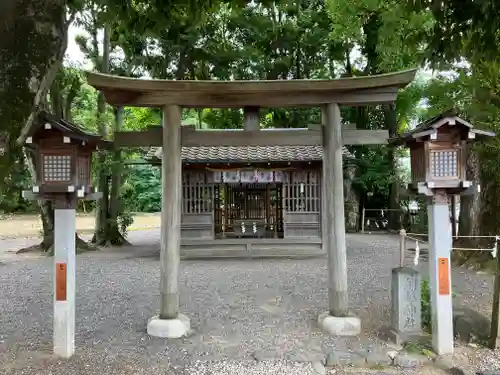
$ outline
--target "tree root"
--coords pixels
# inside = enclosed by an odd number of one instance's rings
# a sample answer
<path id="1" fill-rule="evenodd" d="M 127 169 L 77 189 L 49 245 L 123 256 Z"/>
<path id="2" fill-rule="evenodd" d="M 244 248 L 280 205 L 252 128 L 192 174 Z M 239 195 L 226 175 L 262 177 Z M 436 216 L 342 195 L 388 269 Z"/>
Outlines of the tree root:
<path id="1" fill-rule="evenodd" d="M 99 236 L 105 238 L 100 238 L 97 241 L 97 236 L 95 232 L 92 238 L 91 243 L 96 245 L 105 247 L 110 246 L 129 246 L 132 244 L 116 229 L 111 229 L 107 231 L 106 236 Z"/>
<path id="2" fill-rule="evenodd" d="M 44 254 L 50 255 L 54 255 L 54 239 L 53 235 L 48 235 L 50 236 L 45 236 L 39 244 L 20 249 L 16 253 L 16 254 L 40 252 Z M 81 239 L 76 232 L 75 235 L 75 239 L 76 253 L 79 254 L 85 252 L 91 251 L 95 251 L 99 249 L 98 247 Z"/>

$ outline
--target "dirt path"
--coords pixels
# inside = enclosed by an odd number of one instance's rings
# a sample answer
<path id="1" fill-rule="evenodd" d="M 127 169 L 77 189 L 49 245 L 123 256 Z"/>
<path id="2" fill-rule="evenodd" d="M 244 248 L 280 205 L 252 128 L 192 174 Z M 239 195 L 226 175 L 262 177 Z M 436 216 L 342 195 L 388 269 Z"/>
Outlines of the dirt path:
<path id="1" fill-rule="evenodd" d="M 32 237 L 38 237 L 42 229 L 42 224 L 39 215 L 11 215 L 0 218 L 0 239 L 10 239 Z M 127 229 L 131 231 L 149 228 L 158 228 L 160 225 L 160 213 L 155 213 L 149 214 L 139 213 L 134 215 L 134 223 Z M 78 214 L 76 226 L 78 234 L 87 234 L 93 232 L 95 224 L 95 214 Z"/>

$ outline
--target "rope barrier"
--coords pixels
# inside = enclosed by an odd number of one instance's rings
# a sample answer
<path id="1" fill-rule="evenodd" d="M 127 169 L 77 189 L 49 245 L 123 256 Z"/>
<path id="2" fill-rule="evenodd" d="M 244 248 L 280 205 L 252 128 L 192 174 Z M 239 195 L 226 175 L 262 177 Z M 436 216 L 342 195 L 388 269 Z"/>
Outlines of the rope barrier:
<path id="1" fill-rule="evenodd" d="M 498 247 L 498 243 L 500 240 L 500 236 L 496 235 L 497 236 L 453 236 L 453 238 L 494 238 L 495 240 L 493 248 L 453 248 L 450 250 L 467 251 L 486 251 L 491 252 L 492 257 L 495 258 L 497 257 Z M 420 251 L 419 242 L 428 244 L 430 242 L 415 238 L 410 236 L 427 236 L 427 234 L 413 233 L 407 233 L 403 230 L 401 230 L 401 238 L 408 239 L 415 241 L 415 252 L 413 262 L 416 267 L 419 261 L 420 255 Z M 402 252 L 401 260 L 402 265 L 404 256 Z M 406 245 L 401 245 L 405 248 L 406 248 Z"/>
<path id="2" fill-rule="evenodd" d="M 498 236 L 493 235 L 487 236 L 473 235 L 475 236 L 453 236 L 453 238 L 495 238 L 500 237 L 500 236 L 496 235 Z M 408 235 L 419 236 L 426 236 L 429 234 L 413 233 L 409 232 L 411 233 L 406 233 L 407 237 Z"/>
<path id="3" fill-rule="evenodd" d="M 418 242 L 416 243 L 420 242 L 428 244 L 428 241 L 423 240 L 421 239 L 413 238 L 409 236 L 407 236 L 405 237 L 411 240 Z"/>
<path id="4" fill-rule="evenodd" d="M 485 249 L 487 248 L 452 248 L 452 250 L 467 251 L 493 251 L 493 249 L 491 248 Z"/>
<path id="5" fill-rule="evenodd" d="M 496 238 L 499 236 L 479 236 L 476 235 L 472 236 L 453 236 L 453 238 Z"/>

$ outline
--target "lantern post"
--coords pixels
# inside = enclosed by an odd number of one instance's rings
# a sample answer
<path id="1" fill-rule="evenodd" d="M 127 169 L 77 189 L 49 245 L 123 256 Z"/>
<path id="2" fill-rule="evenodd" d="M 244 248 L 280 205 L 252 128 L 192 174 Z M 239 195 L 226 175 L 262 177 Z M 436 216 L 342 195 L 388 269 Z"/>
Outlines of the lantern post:
<path id="1" fill-rule="evenodd" d="M 474 186 L 472 181 L 467 180 L 466 173 L 466 165 L 468 154 L 468 143 L 494 136 L 494 133 L 476 129 L 468 122 L 456 116 L 454 112 L 450 111 L 441 114 L 419 125 L 413 130 L 404 134 L 398 138 L 391 140 L 393 144 L 404 145 L 410 149 L 411 167 L 411 183 L 408 188 L 427 198 L 428 210 L 429 252 L 429 265 L 432 323 L 432 346 L 437 355 L 453 354 L 454 346 L 452 298 L 451 285 L 451 263 L 452 235 L 450 223 L 449 197 L 458 194 L 465 195 L 474 193 L 478 185 Z"/>
<path id="2" fill-rule="evenodd" d="M 76 209 L 78 200 L 95 200 L 100 198 L 103 194 L 97 193 L 91 182 L 91 168 L 92 154 L 98 147 L 108 145 L 100 137 L 82 131 L 75 125 L 53 116 L 46 112 L 40 112 L 27 133 L 25 144 L 34 157 L 36 172 L 35 183 L 30 190 L 23 191 L 23 198 L 34 200 L 47 200 L 52 201 L 54 208 L 54 271 L 53 306 L 54 310 L 53 319 L 53 349 L 55 355 L 65 358 L 69 358 L 74 354 L 75 348 L 74 340 L 75 334 L 75 294 L 76 272 L 75 266 L 76 248 L 75 244 L 76 228 Z"/>

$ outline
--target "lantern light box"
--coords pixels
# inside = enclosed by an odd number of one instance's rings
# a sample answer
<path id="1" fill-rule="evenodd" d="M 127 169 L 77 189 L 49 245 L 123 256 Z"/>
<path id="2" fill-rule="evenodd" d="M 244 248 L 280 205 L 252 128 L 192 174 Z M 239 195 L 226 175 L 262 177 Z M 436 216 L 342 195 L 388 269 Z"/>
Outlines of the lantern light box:
<path id="1" fill-rule="evenodd" d="M 41 112 L 27 133 L 26 146 L 34 152 L 37 168 L 36 184 L 32 188 L 32 192 L 39 195 L 70 194 L 76 194 L 76 198 L 84 198 L 95 192 L 91 180 L 91 171 L 92 153 L 100 147 L 105 148 L 111 143 L 101 140 L 100 136 L 88 133 L 80 129 L 76 125 L 56 117 L 46 112 Z"/>
<path id="2" fill-rule="evenodd" d="M 447 111 L 420 124 L 416 128 L 389 142 L 395 145 L 404 145 L 410 149 L 411 169 L 411 179 L 410 190 L 416 191 L 420 194 L 432 195 L 434 190 L 443 189 L 452 194 L 460 193 L 472 186 L 472 181 L 468 181 L 466 175 L 466 165 L 468 154 L 468 143 L 495 136 L 495 133 L 474 128 L 472 124 L 458 117 L 454 111 Z"/>

